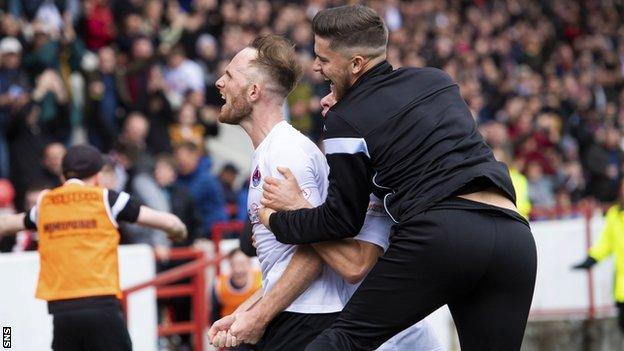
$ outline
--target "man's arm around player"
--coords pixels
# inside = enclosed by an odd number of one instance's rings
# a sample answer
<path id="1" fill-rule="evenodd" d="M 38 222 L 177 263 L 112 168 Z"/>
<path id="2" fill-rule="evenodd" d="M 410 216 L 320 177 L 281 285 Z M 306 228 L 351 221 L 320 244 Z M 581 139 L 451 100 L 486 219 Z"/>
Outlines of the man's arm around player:
<path id="1" fill-rule="evenodd" d="M 311 245 L 324 261 L 347 281 L 352 284 L 361 281 L 374 265 L 383 252 L 382 248 L 377 245 L 364 241 L 348 238 L 348 239 L 328 241 L 317 243 Z M 291 210 L 314 207 L 307 201 L 302 194 L 296 179 L 288 168 L 278 167 L 278 171 L 282 174 L 285 180 L 279 180 L 275 178 L 267 178 L 263 187 L 264 192 L 262 202 L 262 206 L 282 210 Z"/>
<path id="2" fill-rule="evenodd" d="M 214 346 L 221 347 L 235 346 L 241 343 L 255 343 L 259 340 L 267 325 L 274 317 L 292 303 L 311 283 L 319 273 L 322 268 L 323 261 L 350 283 L 356 283 L 362 280 L 374 265 L 383 252 L 382 248 L 369 242 L 352 239 L 344 239 L 313 244 L 314 251 L 308 246 L 300 246 L 283 275 L 272 290 L 255 304 L 247 302 L 257 297 L 250 298 L 245 304 L 252 309 L 246 310 L 242 306 L 232 315 L 225 317 L 214 323 L 209 332 L 210 341 Z M 313 207 L 302 195 L 297 181 L 288 168 L 277 168 L 286 180 L 282 181 L 272 178 L 265 180 L 263 205 L 278 208 L 299 209 Z"/>

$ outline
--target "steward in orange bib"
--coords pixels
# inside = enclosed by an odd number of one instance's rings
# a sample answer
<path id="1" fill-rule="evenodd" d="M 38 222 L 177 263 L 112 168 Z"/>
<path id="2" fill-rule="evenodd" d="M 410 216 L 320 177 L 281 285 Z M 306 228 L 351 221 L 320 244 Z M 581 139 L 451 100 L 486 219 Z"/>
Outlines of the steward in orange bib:
<path id="1" fill-rule="evenodd" d="M 28 212 L 0 217 L 0 235 L 6 235 L 25 229 L 36 229 L 39 234 L 40 269 L 36 297 L 48 301 L 48 310 L 53 316 L 54 327 L 52 348 L 56 351 L 63 350 L 132 350 L 131 341 L 121 311 L 119 300 L 121 293 L 119 282 L 118 246 L 120 237 L 117 228 L 119 221 L 133 222 L 166 231 L 173 240 L 180 240 L 186 236 L 186 227 L 177 216 L 143 206 L 125 192 L 118 193 L 98 186 L 103 161 L 100 152 L 94 147 L 87 145 L 77 145 L 68 150 L 62 162 L 65 183 L 61 186 L 41 194 L 36 205 Z"/>
<path id="2" fill-rule="evenodd" d="M 262 275 L 260 271 L 252 267 L 249 257 L 244 254 L 239 247 L 229 253 L 227 257 L 230 264 L 230 275 L 223 274 L 217 277 L 213 291 L 212 302 L 213 311 L 212 314 L 213 321 L 234 313 L 237 308 L 257 291 L 262 288 Z"/>

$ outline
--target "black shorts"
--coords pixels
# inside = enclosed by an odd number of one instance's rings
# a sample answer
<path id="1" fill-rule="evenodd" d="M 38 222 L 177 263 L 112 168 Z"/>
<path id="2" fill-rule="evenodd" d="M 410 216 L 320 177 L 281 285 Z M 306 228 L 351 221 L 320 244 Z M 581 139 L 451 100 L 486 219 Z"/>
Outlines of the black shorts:
<path id="1" fill-rule="evenodd" d="M 329 327 L 340 313 L 314 314 L 307 314 L 288 312 L 282 312 L 274 319 L 269 324 L 261 340 L 255 346 L 255 350 L 260 351 L 301 351 L 317 336 L 325 329 Z"/>
<path id="2" fill-rule="evenodd" d="M 89 306 L 80 306 L 74 309 L 63 308 L 59 309 L 50 308 L 53 318 L 53 338 L 52 347 L 54 351 L 108 351 L 112 350 L 127 351 L 132 351 L 132 344 L 120 306 L 118 302 L 114 304 L 93 304 Z"/>

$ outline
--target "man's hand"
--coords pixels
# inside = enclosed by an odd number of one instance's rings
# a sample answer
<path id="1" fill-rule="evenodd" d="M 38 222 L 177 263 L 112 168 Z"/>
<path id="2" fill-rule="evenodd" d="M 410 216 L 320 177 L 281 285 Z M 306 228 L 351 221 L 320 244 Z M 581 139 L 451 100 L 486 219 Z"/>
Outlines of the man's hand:
<path id="1" fill-rule="evenodd" d="M 296 179 L 290 170 L 284 167 L 277 167 L 277 169 L 284 178 L 283 180 L 271 177 L 266 178 L 263 187 L 263 197 L 261 200 L 261 204 L 266 207 L 279 211 L 286 210 L 295 210 L 303 208 L 308 208 L 312 207 L 305 198 Z"/>
<path id="2" fill-rule="evenodd" d="M 14 214 L 0 215 L 0 240 L 5 235 L 12 235 L 17 233 L 17 232 L 25 229 L 24 222 L 25 213 L 20 213 L 18 214 Z"/>
<path id="3" fill-rule="evenodd" d="M 228 331 L 219 331 L 211 344 L 216 347 L 235 347 L 239 345 L 240 343 L 235 336 L 234 336 Z"/>
<path id="4" fill-rule="evenodd" d="M 214 322 L 211 326 L 208 332 L 209 340 L 212 345 L 219 347 L 223 347 L 226 345 L 220 345 L 222 341 L 224 344 L 227 339 L 223 337 L 233 324 L 236 320 L 236 315 L 228 315 Z"/>
<path id="5" fill-rule="evenodd" d="M 589 256 L 587 256 L 585 260 L 573 266 L 572 265 L 572 269 L 589 269 L 598 262 L 593 258 Z"/>
<path id="6" fill-rule="evenodd" d="M 229 333 L 234 336 L 239 343 L 243 343 L 254 344 L 258 342 L 262 336 L 267 326 L 268 322 L 259 314 L 253 310 L 237 314 L 235 322 L 230 326 Z"/>
<path id="7" fill-rule="evenodd" d="M 175 242 L 180 242 L 186 239 L 188 234 L 186 225 L 176 216 L 174 216 L 174 223 L 170 229 L 167 233 L 169 239 Z"/>

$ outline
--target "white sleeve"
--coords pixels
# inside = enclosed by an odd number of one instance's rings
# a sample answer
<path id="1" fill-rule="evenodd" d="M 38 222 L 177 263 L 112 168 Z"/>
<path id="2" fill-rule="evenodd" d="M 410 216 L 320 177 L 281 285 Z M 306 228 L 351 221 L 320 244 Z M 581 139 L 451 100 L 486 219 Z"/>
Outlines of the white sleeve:
<path id="1" fill-rule="evenodd" d="M 382 248 L 385 253 L 389 245 L 389 239 L 391 228 L 394 223 L 391 219 L 385 212 L 381 200 L 372 194 L 370 196 L 370 201 L 363 226 L 359 233 L 355 238 L 356 240 L 365 241 L 376 245 Z"/>

